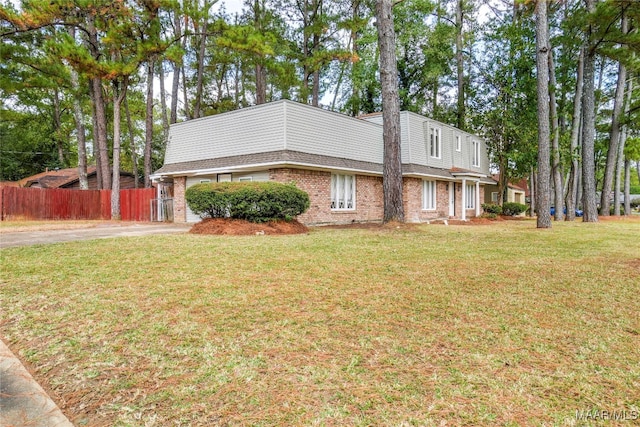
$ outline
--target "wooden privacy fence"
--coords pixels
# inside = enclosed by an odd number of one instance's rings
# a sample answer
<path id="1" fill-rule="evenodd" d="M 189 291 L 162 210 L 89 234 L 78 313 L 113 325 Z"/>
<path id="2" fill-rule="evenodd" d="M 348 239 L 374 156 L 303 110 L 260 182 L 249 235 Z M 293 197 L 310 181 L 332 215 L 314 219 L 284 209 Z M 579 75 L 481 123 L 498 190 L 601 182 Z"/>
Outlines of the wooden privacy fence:
<path id="1" fill-rule="evenodd" d="M 41 189 L 37 188 L 0 187 L 0 220 L 107 220 L 111 219 L 111 190 Z M 156 191 L 153 187 L 143 189 L 134 189 L 120 190 L 121 220 L 126 221 L 151 221 L 151 200 L 156 196 Z"/>

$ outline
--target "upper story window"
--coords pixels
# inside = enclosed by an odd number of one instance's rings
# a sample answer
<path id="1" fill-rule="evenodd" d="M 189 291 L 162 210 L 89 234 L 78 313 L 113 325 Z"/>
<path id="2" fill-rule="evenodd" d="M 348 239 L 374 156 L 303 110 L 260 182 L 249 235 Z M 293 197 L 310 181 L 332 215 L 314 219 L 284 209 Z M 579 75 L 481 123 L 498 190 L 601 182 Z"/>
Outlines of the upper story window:
<path id="1" fill-rule="evenodd" d="M 480 165 L 480 142 L 476 140 L 475 139 L 472 143 L 472 166 L 475 167 L 479 167 Z"/>
<path id="2" fill-rule="evenodd" d="M 423 180 L 423 210 L 436 210 L 436 181 Z"/>
<path id="3" fill-rule="evenodd" d="M 331 174 L 331 210 L 355 210 L 355 175 Z"/>
<path id="4" fill-rule="evenodd" d="M 441 129 L 437 127 L 431 126 L 429 129 L 429 154 L 431 158 L 441 159 L 441 147 Z"/>
<path id="5" fill-rule="evenodd" d="M 456 152 L 461 152 L 461 145 L 462 147 L 461 137 L 460 135 L 456 135 L 455 138 L 455 148 Z"/>

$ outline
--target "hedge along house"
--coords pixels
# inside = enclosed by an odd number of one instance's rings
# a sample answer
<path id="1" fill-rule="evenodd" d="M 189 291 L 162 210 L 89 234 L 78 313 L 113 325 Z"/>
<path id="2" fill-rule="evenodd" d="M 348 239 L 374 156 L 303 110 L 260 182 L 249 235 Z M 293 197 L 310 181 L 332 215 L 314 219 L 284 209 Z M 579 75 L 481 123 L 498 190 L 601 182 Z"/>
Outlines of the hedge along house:
<path id="1" fill-rule="evenodd" d="M 310 195 L 311 207 L 297 220 L 309 225 L 380 221 L 383 217 L 383 189 L 382 185 L 383 155 L 382 117 L 380 113 L 356 118 L 287 100 L 283 100 L 171 125 L 164 166 L 151 176 L 158 184 L 159 195 L 173 194 L 174 222 L 196 222 L 201 219 L 187 208 L 184 195 L 186 188 L 200 182 L 261 181 L 293 182 Z M 405 219 L 409 222 L 423 222 L 439 219 L 465 219 L 481 214 L 480 206 L 484 199 L 484 185 L 495 182 L 489 178 L 489 162 L 485 143 L 478 137 L 447 125 L 410 112 L 401 112 L 401 150 L 404 186 Z"/>

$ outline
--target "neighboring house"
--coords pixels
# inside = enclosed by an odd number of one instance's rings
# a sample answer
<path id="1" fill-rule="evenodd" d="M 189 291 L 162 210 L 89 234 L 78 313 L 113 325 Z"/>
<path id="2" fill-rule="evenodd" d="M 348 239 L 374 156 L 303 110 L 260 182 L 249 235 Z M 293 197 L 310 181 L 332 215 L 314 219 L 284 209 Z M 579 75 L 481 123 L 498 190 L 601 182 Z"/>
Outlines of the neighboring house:
<path id="1" fill-rule="evenodd" d="M 527 204 L 529 200 L 527 200 L 529 193 L 526 179 L 522 179 L 516 183 L 508 182 L 507 200 L 503 202 L 513 202 L 523 204 Z M 498 203 L 498 187 L 499 175 L 493 175 L 494 184 L 486 185 L 485 188 L 485 199 L 487 203 Z"/>
<path id="2" fill-rule="evenodd" d="M 50 170 L 22 179 L 18 182 L 18 186 L 22 187 L 43 188 L 53 188 L 76 189 L 80 188 L 78 167 L 74 168 Z M 135 179 L 132 173 L 120 171 L 120 189 L 126 189 L 135 188 Z M 88 189 L 98 189 L 96 167 L 92 166 L 87 168 Z"/>
<path id="3" fill-rule="evenodd" d="M 383 156 L 382 115 L 376 114 L 355 118 L 286 100 L 282 100 L 235 111 L 171 125 L 164 166 L 151 176 L 158 184 L 159 195 L 174 194 L 174 217 L 176 222 L 196 222 L 201 219 L 189 210 L 185 202 L 185 189 L 197 183 L 231 181 L 262 181 L 293 182 L 310 195 L 311 207 L 297 219 L 309 225 L 374 221 L 383 220 L 383 190 L 382 186 Z M 478 137 L 447 125 L 410 112 L 401 112 L 401 150 L 404 185 L 405 221 L 416 222 L 450 218 L 463 219 L 480 215 L 485 185 L 493 182 L 489 177 L 489 162 L 485 142 Z"/>

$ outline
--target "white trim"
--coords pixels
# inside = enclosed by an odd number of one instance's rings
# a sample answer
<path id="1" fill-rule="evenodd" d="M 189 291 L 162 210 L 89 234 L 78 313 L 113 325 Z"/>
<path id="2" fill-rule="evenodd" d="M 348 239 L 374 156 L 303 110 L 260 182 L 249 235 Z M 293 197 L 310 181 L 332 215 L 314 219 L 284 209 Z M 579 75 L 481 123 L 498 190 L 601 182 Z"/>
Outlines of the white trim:
<path id="1" fill-rule="evenodd" d="M 475 216 L 478 217 L 480 216 L 480 182 L 476 180 L 475 191 Z"/>
<path id="2" fill-rule="evenodd" d="M 462 177 L 461 198 L 461 211 L 462 221 L 466 221 L 466 178 Z"/>
<path id="3" fill-rule="evenodd" d="M 457 152 L 461 152 L 462 144 L 462 136 L 458 134 L 455 134 L 454 137 L 454 141 L 455 151 Z"/>
<path id="4" fill-rule="evenodd" d="M 429 211 L 435 211 L 437 208 L 437 181 L 433 180 L 428 180 L 424 179 L 426 180 L 422 180 L 422 210 Z"/>
<path id="5" fill-rule="evenodd" d="M 465 197 L 463 202 L 464 204 L 464 208 L 469 210 L 473 209 L 475 210 L 477 206 L 478 193 L 476 190 L 478 187 L 478 181 L 476 181 L 474 186 L 473 182 L 470 184 L 466 184 L 465 180 Z M 468 186 L 471 191 L 469 193 L 472 191 L 475 194 L 467 194 L 467 186 Z M 472 205 L 467 202 L 471 202 L 474 204 Z M 469 200 L 466 199 L 469 198 Z"/>
<path id="6" fill-rule="evenodd" d="M 331 178 L 330 197 L 331 195 L 330 208 L 332 212 L 349 211 L 356 211 L 356 175 L 346 174 L 340 174 L 332 173 Z M 333 206 L 342 203 L 347 206 Z"/>
<path id="7" fill-rule="evenodd" d="M 428 128 L 428 138 L 427 142 L 428 150 L 428 157 L 434 159 L 442 159 L 442 129 L 440 126 L 436 126 L 434 123 L 430 122 Z"/>
<path id="8" fill-rule="evenodd" d="M 475 139 L 472 140 L 471 149 L 471 163 L 472 167 L 480 167 L 481 160 L 480 157 L 480 141 Z"/>

